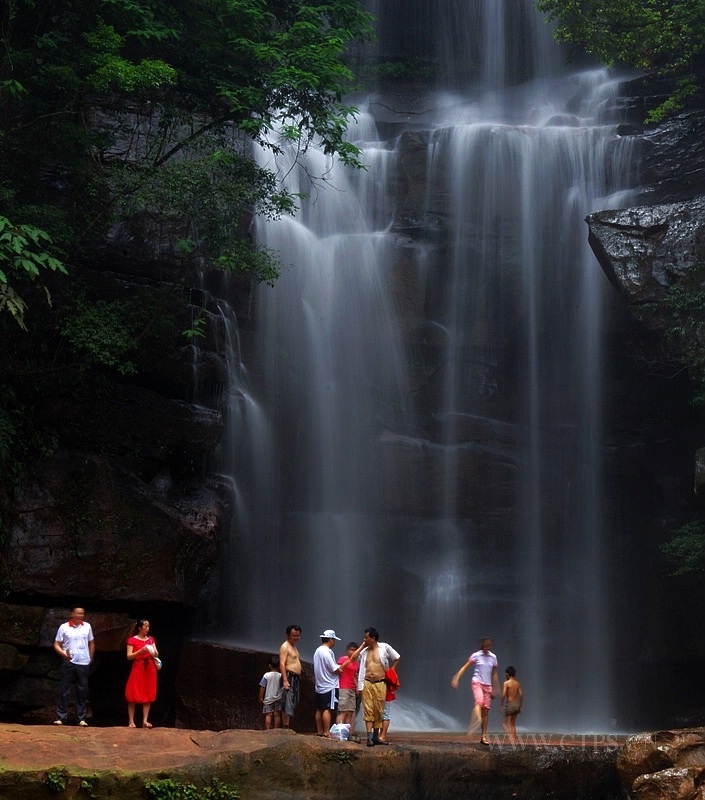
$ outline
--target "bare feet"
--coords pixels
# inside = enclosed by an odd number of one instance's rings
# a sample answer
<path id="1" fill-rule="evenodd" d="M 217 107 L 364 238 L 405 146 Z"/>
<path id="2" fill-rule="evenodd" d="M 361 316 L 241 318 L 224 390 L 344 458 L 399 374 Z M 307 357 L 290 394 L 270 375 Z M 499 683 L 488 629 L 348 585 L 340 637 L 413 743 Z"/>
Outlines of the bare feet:
<path id="1" fill-rule="evenodd" d="M 136 726 L 134 722 L 130 722 L 128 726 L 130 728 L 136 728 Z"/>
<path id="2" fill-rule="evenodd" d="M 142 727 L 150 729 L 154 726 L 150 723 L 151 722 L 146 721 L 144 721 Z"/>

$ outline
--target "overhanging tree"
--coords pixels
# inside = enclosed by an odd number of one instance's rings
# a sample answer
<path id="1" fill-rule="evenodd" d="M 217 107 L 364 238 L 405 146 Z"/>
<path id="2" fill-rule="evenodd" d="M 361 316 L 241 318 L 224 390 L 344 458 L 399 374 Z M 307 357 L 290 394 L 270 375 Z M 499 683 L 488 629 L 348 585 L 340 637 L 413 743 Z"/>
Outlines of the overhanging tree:
<path id="1" fill-rule="evenodd" d="M 352 77 L 343 59 L 347 46 L 369 33 L 370 19 L 356 0 L 6 0 L 0 4 L 0 336 L 0 375 L 0 539 L 8 493 L 21 479 L 22 468 L 77 434 L 51 418 L 46 399 L 57 395 L 97 406 L 112 381 L 149 375 L 164 346 L 177 349 L 185 311 L 180 288 L 144 286 L 114 297 L 105 291 L 106 278 L 95 272 L 97 247 L 111 226 L 143 209 L 165 220 L 185 219 L 201 237 L 198 243 L 185 236 L 172 244 L 186 266 L 197 245 L 207 244 L 212 267 L 242 270 L 261 280 L 274 280 L 276 263 L 240 234 L 236 221 L 246 210 L 274 215 L 293 210 L 296 200 L 282 191 L 276 176 L 249 159 L 248 141 L 278 149 L 275 129 L 304 150 L 314 138 L 346 163 L 355 164 L 359 153 L 343 136 L 353 110 L 342 103 Z M 197 318 L 184 334 L 202 334 L 202 320 Z"/>
<path id="2" fill-rule="evenodd" d="M 231 221 L 247 207 L 274 215 L 293 208 L 295 200 L 280 190 L 274 176 L 251 162 L 234 130 L 276 150 L 275 129 L 305 149 L 314 138 L 348 164 L 357 164 L 358 150 L 344 139 L 347 122 L 355 110 L 341 103 L 352 77 L 342 58 L 350 43 L 369 34 L 370 19 L 356 0 L 7 0 L 0 15 L 0 211 L 16 236 L 24 225 L 38 232 L 48 256 L 63 264 L 87 259 L 94 242 L 119 215 L 131 213 L 137 205 L 160 197 L 161 213 L 182 214 L 187 200 L 192 215 L 195 203 L 211 225 L 209 240 L 220 250 L 220 264 L 235 266 L 226 255 L 237 251 L 240 265 L 251 267 L 242 247 L 235 244 Z M 5 273 L 7 290 L 22 294 Z"/>
<path id="3" fill-rule="evenodd" d="M 558 40 L 591 54 L 606 65 L 611 65 L 616 61 L 661 77 L 676 78 L 675 92 L 649 114 L 648 121 L 658 121 L 682 108 L 687 98 L 701 89 L 705 75 L 703 67 L 703 49 L 705 45 L 705 0 L 571 0 L 537 0 L 536 5 L 549 19 L 557 22 L 556 36 Z"/>

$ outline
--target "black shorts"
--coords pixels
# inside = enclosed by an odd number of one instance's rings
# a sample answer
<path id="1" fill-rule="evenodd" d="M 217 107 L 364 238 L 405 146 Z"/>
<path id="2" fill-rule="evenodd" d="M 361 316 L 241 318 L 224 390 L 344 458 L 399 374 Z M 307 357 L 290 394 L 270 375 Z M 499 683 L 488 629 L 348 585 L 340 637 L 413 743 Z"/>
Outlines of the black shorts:
<path id="1" fill-rule="evenodd" d="M 317 710 L 336 710 L 338 702 L 338 688 L 322 694 L 315 693 L 315 704 Z"/>

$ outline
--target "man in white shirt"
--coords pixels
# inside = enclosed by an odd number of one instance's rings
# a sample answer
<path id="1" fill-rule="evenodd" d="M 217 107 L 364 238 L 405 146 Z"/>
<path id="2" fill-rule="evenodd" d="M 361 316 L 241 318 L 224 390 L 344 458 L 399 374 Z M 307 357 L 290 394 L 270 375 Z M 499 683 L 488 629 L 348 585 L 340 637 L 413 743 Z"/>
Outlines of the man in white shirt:
<path id="1" fill-rule="evenodd" d="M 498 671 L 498 661 L 496 655 L 491 651 L 492 641 L 489 637 L 483 637 L 480 641 L 480 649 L 470 655 L 467 661 L 456 673 L 451 680 L 451 686 L 456 689 L 460 679 L 468 668 L 473 667 L 473 673 L 471 683 L 475 703 L 468 732 L 469 737 L 480 728 L 481 732 L 480 742 L 485 745 L 490 745 L 487 736 L 488 722 L 491 701 L 499 692 Z"/>
<path id="2" fill-rule="evenodd" d="M 68 710 L 72 686 L 76 686 L 76 712 L 79 726 L 86 727 L 89 668 L 94 656 L 95 648 L 94 635 L 90 624 L 85 621 L 85 610 L 77 607 L 72 609 L 70 619 L 58 627 L 53 647 L 61 658 L 59 692 L 57 703 L 57 718 L 53 723 L 58 725 L 67 724 Z"/>
<path id="3" fill-rule="evenodd" d="M 333 629 L 327 629 L 321 635 L 321 645 L 316 649 L 313 659 L 316 709 L 315 718 L 318 736 L 329 737 L 332 715 L 332 711 L 337 709 L 338 698 L 339 676 L 343 669 L 344 664 L 338 664 L 333 653 L 335 642 L 340 640 Z"/>
<path id="4" fill-rule="evenodd" d="M 380 732 L 383 727 L 383 719 L 387 687 L 386 673 L 391 670 L 395 670 L 400 659 L 400 655 L 389 643 L 379 642 L 379 632 L 373 627 L 365 629 L 362 645 L 351 655 L 351 661 L 359 656 L 358 689 L 361 691 L 363 714 L 367 735 L 367 746 L 388 745 L 386 739 L 380 739 Z"/>

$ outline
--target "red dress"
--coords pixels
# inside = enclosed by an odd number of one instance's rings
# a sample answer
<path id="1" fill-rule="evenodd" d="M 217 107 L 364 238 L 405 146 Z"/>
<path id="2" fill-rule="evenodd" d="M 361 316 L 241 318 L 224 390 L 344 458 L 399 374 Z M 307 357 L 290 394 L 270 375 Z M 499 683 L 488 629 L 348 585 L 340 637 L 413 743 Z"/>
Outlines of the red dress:
<path id="1" fill-rule="evenodd" d="M 152 656 L 146 651 L 132 660 L 131 670 L 125 690 L 125 696 L 128 703 L 150 703 L 155 701 L 157 692 L 157 671 Z M 150 636 L 145 641 L 132 635 L 126 643 L 133 646 L 133 653 L 144 648 L 148 644 L 154 645 L 154 638 Z"/>

